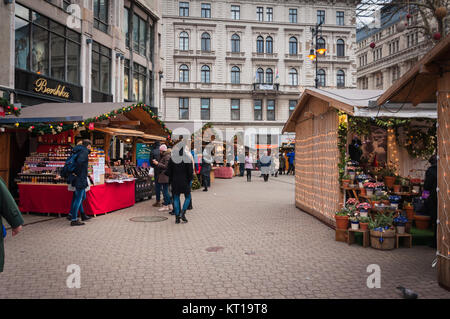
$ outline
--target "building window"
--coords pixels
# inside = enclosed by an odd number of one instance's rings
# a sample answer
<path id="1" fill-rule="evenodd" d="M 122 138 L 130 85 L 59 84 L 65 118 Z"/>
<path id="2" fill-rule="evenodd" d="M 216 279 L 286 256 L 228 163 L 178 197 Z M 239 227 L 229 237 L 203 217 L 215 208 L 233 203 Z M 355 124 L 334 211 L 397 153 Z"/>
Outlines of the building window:
<path id="1" fill-rule="evenodd" d="M 262 7 L 257 7 L 257 20 L 260 21 L 264 21 L 264 8 Z"/>
<path id="2" fill-rule="evenodd" d="M 201 68 L 201 82 L 204 83 L 210 83 L 210 67 L 206 65 L 203 65 Z"/>
<path id="3" fill-rule="evenodd" d="M 297 23 L 297 9 L 289 9 L 289 22 L 292 23 Z"/>
<path id="4" fill-rule="evenodd" d="M 392 83 L 393 83 L 398 79 L 400 78 L 400 68 L 398 66 L 394 66 L 396 67 L 393 67 L 392 72 Z"/>
<path id="5" fill-rule="evenodd" d="M 260 84 L 264 83 L 264 70 L 262 68 L 258 68 L 256 75 L 256 82 L 258 83 L 262 83 Z"/>
<path id="6" fill-rule="evenodd" d="M 323 69 L 319 69 L 317 73 L 317 78 L 318 86 L 325 87 L 326 85 L 326 74 L 324 70 Z"/>
<path id="7" fill-rule="evenodd" d="M 342 39 L 338 39 L 337 42 L 337 56 L 340 57 L 344 57 L 345 55 L 345 44 L 343 40 Z"/>
<path id="8" fill-rule="evenodd" d="M 189 2 L 180 2 L 179 5 L 179 16 L 186 17 L 190 16 L 189 15 Z"/>
<path id="9" fill-rule="evenodd" d="M 239 35 L 235 34 L 233 34 L 231 38 L 231 50 L 233 53 L 237 53 L 240 52 L 240 39 Z"/>
<path id="10" fill-rule="evenodd" d="M 93 1 L 94 9 L 94 27 L 106 33 L 108 28 L 108 0 L 95 0 Z"/>
<path id="11" fill-rule="evenodd" d="M 317 23 L 320 24 L 324 24 L 325 22 L 325 10 L 317 10 Z"/>
<path id="12" fill-rule="evenodd" d="M 297 38 L 295 37 L 291 37 L 289 40 L 289 54 L 292 55 L 297 55 L 298 53 L 298 45 Z"/>
<path id="13" fill-rule="evenodd" d="M 92 90 L 95 91 L 110 94 L 111 65 L 111 49 L 108 48 L 94 41 L 92 44 Z"/>
<path id="14" fill-rule="evenodd" d="M 186 65 L 184 64 L 180 66 L 179 73 L 179 82 L 188 83 L 189 81 L 189 67 Z"/>
<path id="15" fill-rule="evenodd" d="M 185 51 L 189 50 L 189 36 L 187 32 L 181 32 L 180 34 L 179 43 L 179 47 L 181 51 Z"/>
<path id="16" fill-rule="evenodd" d="M 291 116 L 295 109 L 297 104 L 297 100 L 289 100 L 289 117 Z"/>
<path id="17" fill-rule="evenodd" d="M 377 73 L 375 77 L 376 81 L 376 88 L 378 89 L 382 89 L 383 87 L 383 74 L 384 73 L 381 72 Z"/>
<path id="18" fill-rule="evenodd" d="M 234 84 L 240 84 L 240 71 L 239 67 L 235 66 L 233 66 L 231 70 L 231 83 Z"/>
<path id="19" fill-rule="evenodd" d="M 201 98 L 201 120 L 210 120 L 210 99 L 208 98 Z"/>
<path id="20" fill-rule="evenodd" d="M 275 100 L 267 100 L 267 120 L 271 121 L 275 121 Z"/>
<path id="21" fill-rule="evenodd" d="M 257 39 L 257 53 L 264 53 L 264 40 L 262 36 L 258 36 Z"/>
<path id="22" fill-rule="evenodd" d="M 240 6 L 236 5 L 232 5 L 231 8 L 231 18 L 235 20 L 239 20 L 240 18 Z"/>
<path id="23" fill-rule="evenodd" d="M 336 24 L 340 26 L 343 26 L 344 24 L 344 12 L 342 11 L 337 11 L 336 14 Z"/>
<path id="24" fill-rule="evenodd" d="M 146 73 L 146 68 L 134 62 L 133 67 L 133 86 L 132 90 L 133 94 L 133 101 L 144 102 L 145 100 L 146 78 L 147 78 Z"/>
<path id="25" fill-rule="evenodd" d="M 63 8 L 66 12 L 68 8 L 72 3 L 72 1 L 70 0 L 63 0 Z"/>
<path id="26" fill-rule="evenodd" d="M 273 20 L 273 8 L 268 7 L 266 10 L 267 14 L 267 21 L 272 22 Z"/>
<path id="27" fill-rule="evenodd" d="M 189 98 L 188 98 L 182 97 L 184 98 L 179 98 L 179 119 L 182 120 L 188 120 L 189 118 Z"/>
<path id="28" fill-rule="evenodd" d="M 342 70 L 338 70 L 337 73 L 337 86 L 338 88 L 342 88 L 345 87 L 345 72 Z"/>
<path id="29" fill-rule="evenodd" d="M 123 31 L 125 38 L 126 47 L 129 48 L 130 46 L 129 26 L 130 21 L 129 20 L 130 15 L 130 11 L 129 9 L 125 7 L 124 10 L 124 16 Z"/>
<path id="30" fill-rule="evenodd" d="M 123 94 L 125 102 L 130 100 L 129 95 L 129 88 L 130 70 L 130 60 L 126 59 L 124 61 L 124 89 Z"/>
<path id="31" fill-rule="evenodd" d="M 273 70 L 270 68 L 269 67 L 266 71 L 266 81 L 265 83 L 269 84 L 273 84 Z"/>
<path id="32" fill-rule="evenodd" d="M 259 121 L 263 120 L 262 119 L 262 100 L 254 100 L 254 120 Z"/>
<path id="33" fill-rule="evenodd" d="M 201 6 L 201 17 L 204 18 L 211 18 L 211 4 L 206 3 L 202 3 Z"/>
<path id="34" fill-rule="evenodd" d="M 238 99 L 232 99 L 231 102 L 231 120 L 240 120 L 240 100 Z"/>
<path id="35" fill-rule="evenodd" d="M 210 35 L 206 32 L 202 34 L 201 41 L 201 50 L 203 51 L 210 52 L 211 50 L 211 39 Z"/>
<path id="36" fill-rule="evenodd" d="M 318 37 L 317 44 L 317 49 L 324 49 L 326 48 L 326 44 L 325 40 L 321 37 L 319 39 Z M 325 56 L 325 53 L 324 54 Z"/>
<path id="37" fill-rule="evenodd" d="M 296 69 L 295 68 L 291 68 L 289 72 L 289 85 L 298 85 L 298 73 Z"/>
<path id="38" fill-rule="evenodd" d="M 133 50 L 141 55 L 146 56 L 146 51 L 147 29 L 147 22 L 136 14 L 134 14 L 133 17 Z"/>
<path id="39" fill-rule="evenodd" d="M 271 54 L 273 54 L 273 41 L 272 37 L 268 36 L 266 39 L 266 53 Z"/>

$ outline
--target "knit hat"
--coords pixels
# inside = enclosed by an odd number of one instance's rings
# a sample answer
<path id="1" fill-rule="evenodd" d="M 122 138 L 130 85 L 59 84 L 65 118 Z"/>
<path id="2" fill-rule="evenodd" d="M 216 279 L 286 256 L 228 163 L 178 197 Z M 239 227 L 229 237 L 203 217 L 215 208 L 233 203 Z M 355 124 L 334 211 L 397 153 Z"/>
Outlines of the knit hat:
<path id="1" fill-rule="evenodd" d="M 160 151 L 163 152 L 167 151 L 167 146 L 164 144 L 162 144 L 159 148 Z"/>

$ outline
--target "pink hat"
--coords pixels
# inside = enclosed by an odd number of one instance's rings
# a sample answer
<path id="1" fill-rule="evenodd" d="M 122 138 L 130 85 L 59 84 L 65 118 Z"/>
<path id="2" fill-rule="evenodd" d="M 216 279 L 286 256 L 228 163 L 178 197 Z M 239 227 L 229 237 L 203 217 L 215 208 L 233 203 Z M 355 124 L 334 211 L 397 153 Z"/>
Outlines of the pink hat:
<path id="1" fill-rule="evenodd" d="M 164 144 L 162 144 L 159 149 L 159 150 L 163 152 L 167 151 L 167 146 Z"/>

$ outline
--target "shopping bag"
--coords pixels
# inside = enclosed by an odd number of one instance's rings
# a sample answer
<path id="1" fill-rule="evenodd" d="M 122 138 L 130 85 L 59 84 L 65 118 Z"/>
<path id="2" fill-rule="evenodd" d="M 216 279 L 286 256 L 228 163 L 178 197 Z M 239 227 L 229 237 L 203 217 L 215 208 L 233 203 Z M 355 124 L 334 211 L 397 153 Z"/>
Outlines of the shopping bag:
<path id="1" fill-rule="evenodd" d="M 5 238 L 7 234 L 6 230 L 3 224 L 2 226 L 2 232 L 3 238 Z"/>

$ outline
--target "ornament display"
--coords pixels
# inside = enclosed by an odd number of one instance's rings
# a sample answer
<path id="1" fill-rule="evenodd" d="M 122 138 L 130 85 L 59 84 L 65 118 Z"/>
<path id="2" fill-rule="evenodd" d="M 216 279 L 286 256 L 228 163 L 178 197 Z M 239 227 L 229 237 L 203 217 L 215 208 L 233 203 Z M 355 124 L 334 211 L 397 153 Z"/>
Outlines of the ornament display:
<path id="1" fill-rule="evenodd" d="M 376 46 L 374 42 L 370 43 L 370 46 L 372 49 L 376 47 L 374 46 Z"/>
<path id="2" fill-rule="evenodd" d="M 441 34 L 438 32 L 437 32 L 433 34 L 433 39 L 439 41 L 441 38 Z"/>

